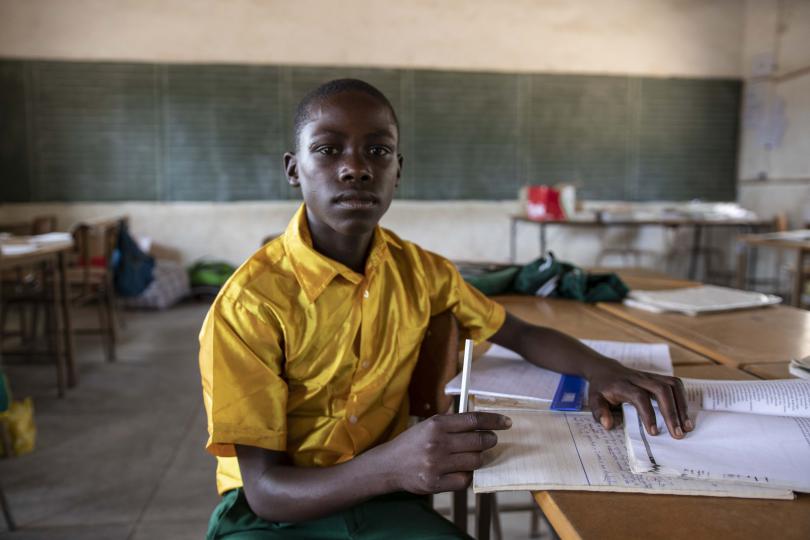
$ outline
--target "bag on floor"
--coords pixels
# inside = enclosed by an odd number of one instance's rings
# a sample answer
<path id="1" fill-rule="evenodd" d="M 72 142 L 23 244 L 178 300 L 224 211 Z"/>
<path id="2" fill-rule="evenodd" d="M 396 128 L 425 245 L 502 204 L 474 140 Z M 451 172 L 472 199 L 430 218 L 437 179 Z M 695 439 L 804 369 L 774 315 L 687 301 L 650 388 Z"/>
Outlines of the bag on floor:
<path id="1" fill-rule="evenodd" d="M 118 295 L 125 298 L 138 296 L 146 289 L 153 280 L 154 258 L 143 252 L 128 232 L 126 222 L 120 223 L 117 245 L 118 255 L 114 268 L 114 286 Z"/>
<path id="2" fill-rule="evenodd" d="M 0 424 L 8 431 L 10 448 L 6 448 L 6 443 L 0 444 L 0 457 L 9 457 L 4 454 L 9 452 L 13 456 L 18 456 L 32 452 L 35 448 L 36 438 L 36 428 L 34 420 L 34 407 L 32 399 L 28 397 L 21 401 L 11 401 L 9 408 L 4 412 L 0 414 Z"/>

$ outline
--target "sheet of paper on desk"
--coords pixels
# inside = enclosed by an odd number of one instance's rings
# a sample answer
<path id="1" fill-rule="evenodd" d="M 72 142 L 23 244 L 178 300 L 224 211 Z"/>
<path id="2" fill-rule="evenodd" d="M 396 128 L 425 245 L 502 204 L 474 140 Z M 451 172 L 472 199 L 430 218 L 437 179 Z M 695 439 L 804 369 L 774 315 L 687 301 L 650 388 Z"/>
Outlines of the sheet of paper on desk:
<path id="1" fill-rule="evenodd" d="M 35 252 L 37 250 L 37 246 L 30 244 L 13 244 L 9 243 L 0 245 L 0 252 L 2 255 L 9 256 L 21 255 Z"/>
<path id="2" fill-rule="evenodd" d="M 625 301 L 628 306 L 657 312 L 672 311 L 694 316 L 703 313 L 758 307 L 781 303 L 782 299 L 777 296 L 748 291 L 710 285 L 704 285 L 696 287 L 690 287 L 666 290 L 632 290 Z"/>
<path id="3" fill-rule="evenodd" d="M 482 358 L 474 362 L 470 377 L 470 393 L 474 395 L 513 398 L 543 402 L 551 402 L 560 380 L 560 373 L 537 367 L 521 358 L 518 354 L 498 345 L 493 345 Z M 660 374 L 673 374 L 668 345 L 664 344 L 631 343 L 610 341 L 582 340 L 583 343 L 600 353 L 616 360 L 629 367 Z M 450 395 L 460 394 L 460 374 L 446 385 L 445 392 Z"/>
<path id="4" fill-rule="evenodd" d="M 758 381 L 731 381 L 683 379 L 687 400 L 690 410 L 701 410 L 734 412 L 777 416 L 810 417 L 810 381 L 797 379 Z"/>
<path id="5" fill-rule="evenodd" d="M 516 490 L 573 490 L 629 492 L 686 495 L 700 495 L 747 498 L 793 499 L 792 491 L 783 489 L 771 489 L 745 485 L 741 486 L 707 481 L 677 478 L 651 474 L 635 474 L 631 472 L 626 453 L 623 434 L 620 429 L 608 431 L 595 421 L 589 413 L 570 413 L 509 410 L 508 414 L 513 421 L 511 429 L 498 432 L 498 444 L 484 454 L 485 465 L 474 472 L 473 486 L 475 493 Z"/>
<path id="6" fill-rule="evenodd" d="M 658 412 L 658 426 L 661 434 L 654 437 L 647 435 L 640 426 L 639 418 L 634 407 L 625 404 L 623 408 L 627 451 L 632 471 L 636 473 L 654 472 L 659 475 L 782 488 L 810 493 L 810 418 L 786 417 L 711 411 L 698 411 L 694 414 L 696 428 L 681 440 L 675 440 L 668 435 L 666 428 Z"/>

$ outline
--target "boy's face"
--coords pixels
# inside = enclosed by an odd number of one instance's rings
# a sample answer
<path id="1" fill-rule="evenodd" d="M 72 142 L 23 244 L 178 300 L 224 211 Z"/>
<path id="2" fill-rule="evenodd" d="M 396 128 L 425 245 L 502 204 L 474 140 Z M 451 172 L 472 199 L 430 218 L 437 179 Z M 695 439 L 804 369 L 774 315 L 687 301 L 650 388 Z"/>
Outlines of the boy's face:
<path id="1" fill-rule="evenodd" d="M 297 154 L 284 154 L 285 167 L 289 183 L 294 186 L 300 186 L 307 209 L 307 215 L 313 234 L 319 233 L 349 235 L 363 235 L 371 232 L 389 207 L 400 176 L 402 159 L 398 152 L 398 134 L 391 112 L 383 103 L 371 96 L 358 92 L 343 92 L 314 103 L 310 108 L 310 120 L 302 127 Z"/>

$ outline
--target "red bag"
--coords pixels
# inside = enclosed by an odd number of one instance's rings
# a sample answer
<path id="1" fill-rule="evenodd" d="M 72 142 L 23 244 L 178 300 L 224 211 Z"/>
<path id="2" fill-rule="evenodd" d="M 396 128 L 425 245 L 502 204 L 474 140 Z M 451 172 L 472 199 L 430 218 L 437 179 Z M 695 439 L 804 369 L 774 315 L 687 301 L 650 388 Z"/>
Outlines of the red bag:
<path id="1" fill-rule="evenodd" d="M 527 215 L 530 219 L 538 221 L 551 220 L 558 220 L 565 219 L 565 215 L 560 204 L 560 195 L 559 191 L 551 187 L 543 185 L 536 185 L 527 187 Z"/>

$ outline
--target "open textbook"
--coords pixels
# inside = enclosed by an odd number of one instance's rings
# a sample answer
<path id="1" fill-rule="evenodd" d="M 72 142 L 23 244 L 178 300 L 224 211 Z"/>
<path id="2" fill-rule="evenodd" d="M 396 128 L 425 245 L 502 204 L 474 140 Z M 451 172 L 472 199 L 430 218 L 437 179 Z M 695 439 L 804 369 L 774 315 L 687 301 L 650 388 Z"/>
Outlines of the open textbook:
<path id="1" fill-rule="evenodd" d="M 484 356 L 473 363 L 470 378 L 470 395 L 517 399 L 540 402 L 551 402 L 562 377 L 559 373 L 538 367 L 524 360 L 516 353 L 497 345 L 493 345 Z M 582 340 L 583 343 L 603 355 L 615 359 L 624 365 L 639 370 L 662 374 L 671 375 L 673 371 L 668 344 L 633 343 L 612 341 Z M 461 377 L 460 373 L 446 385 L 445 392 L 450 395 L 460 394 Z"/>
<path id="2" fill-rule="evenodd" d="M 556 412 L 477 407 L 478 410 L 490 410 L 507 414 L 513 421 L 510 429 L 498 432 L 498 444 L 484 454 L 485 464 L 474 472 L 473 485 L 475 493 L 514 490 L 573 490 L 627 492 L 748 498 L 793 499 L 791 490 L 745 485 L 738 485 L 698 479 L 680 478 L 656 474 L 636 474 L 631 471 L 621 428 L 607 431 L 587 413 Z"/>
<path id="3" fill-rule="evenodd" d="M 666 426 L 657 410 L 656 415 L 661 435 L 652 437 L 643 430 L 635 407 L 623 405 L 626 444 L 631 470 L 636 473 L 649 473 L 686 479 L 693 478 L 718 482 L 775 487 L 810 493 L 810 381 L 800 380 L 753 381 L 705 381 L 685 380 L 687 398 L 691 403 L 690 414 L 695 420 L 695 429 L 682 440 L 675 440 L 668 436 Z"/>

